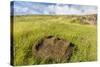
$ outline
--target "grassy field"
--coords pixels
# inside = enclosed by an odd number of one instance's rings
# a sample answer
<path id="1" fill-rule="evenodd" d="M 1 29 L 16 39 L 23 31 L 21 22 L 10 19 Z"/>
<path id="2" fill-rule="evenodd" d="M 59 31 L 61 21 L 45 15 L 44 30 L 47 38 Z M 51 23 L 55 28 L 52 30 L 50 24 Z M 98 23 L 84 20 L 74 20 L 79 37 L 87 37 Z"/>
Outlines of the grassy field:
<path id="1" fill-rule="evenodd" d="M 93 61 L 97 60 L 97 53 L 96 49 L 97 51 L 96 38 L 97 40 L 96 36 L 97 32 L 96 34 L 96 25 L 82 24 L 81 25 L 81 21 L 76 20 L 79 22 L 77 23 L 71 23 L 71 18 L 70 18 L 67 16 L 57 16 L 51 15 L 53 16 L 45 15 L 44 16 L 38 15 L 31 15 L 27 16 L 14 16 L 13 29 L 13 31 L 11 31 L 13 34 L 13 44 L 12 44 L 14 48 L 13 47 L 14 55 L 14 65 L 27 65 L 31 64 L 29 65 L 36 64 L 42 64 L 55 63 L 57 62 L 53 62 L 45 61 L 45 59 L 39 59 L 33 56 L 32 50 L 32 46 L 41 38 L 45 36 L 49 36 L 50 35 L 59 37 L 69 41 L 73 43 L 74 44 L 76 49 L 73 52 L 71 57 L 69 61 L 67 61 L 66 58 L 64 62 L 60 62 L 60 63 L 73 62 L 80 62 Z"/>

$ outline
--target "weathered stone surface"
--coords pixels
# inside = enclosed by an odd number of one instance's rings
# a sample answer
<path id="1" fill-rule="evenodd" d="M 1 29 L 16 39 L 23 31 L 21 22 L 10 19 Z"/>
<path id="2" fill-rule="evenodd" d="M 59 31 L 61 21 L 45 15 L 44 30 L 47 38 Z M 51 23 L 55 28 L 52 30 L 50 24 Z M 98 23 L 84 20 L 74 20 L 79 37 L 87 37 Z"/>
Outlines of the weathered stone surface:
<path id="1" fill-rule="evenodd" d="M 36 43 L 38 44 L 33 45 L 32 51 L 33 51 L 34 56 L 36 56 L 42 58 L 47 58 L 55 60 L 59 60 L 57 59 L 61 60 L 65 57 L 71 54 L 72 50 L 72 48 L 75 46 L 73 44 L 69 42 L 64 40 L 65 39 L 61 39 L 57 37 L 52 36 L 48 36 L 43 38 L 38 42 Z"/>

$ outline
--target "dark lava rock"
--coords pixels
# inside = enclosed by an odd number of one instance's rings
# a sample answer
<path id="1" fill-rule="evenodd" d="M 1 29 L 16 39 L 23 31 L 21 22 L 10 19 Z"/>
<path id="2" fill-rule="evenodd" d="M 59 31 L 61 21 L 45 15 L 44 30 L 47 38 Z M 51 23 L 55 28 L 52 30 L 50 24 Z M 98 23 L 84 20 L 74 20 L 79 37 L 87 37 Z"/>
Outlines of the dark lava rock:
<path id="1" fill-rule="evenodd" d="M 64 40 L 65 39 L 61 39 L 57 37 L 52 36 L 49 36 L 45 37 L 41 39 L 40 38 L 40 42 L 39 40 L 35 45 L 34 44 L 32 49 L 34 56 L 39 57 L 45 59 L 43 58 L 49 59 L 56 60 L 54 61 L 60 60 L 60 61 L 66 57 L 70 56 L 72 52 L 74 45 L 73 44 L 69 42 Z"/>

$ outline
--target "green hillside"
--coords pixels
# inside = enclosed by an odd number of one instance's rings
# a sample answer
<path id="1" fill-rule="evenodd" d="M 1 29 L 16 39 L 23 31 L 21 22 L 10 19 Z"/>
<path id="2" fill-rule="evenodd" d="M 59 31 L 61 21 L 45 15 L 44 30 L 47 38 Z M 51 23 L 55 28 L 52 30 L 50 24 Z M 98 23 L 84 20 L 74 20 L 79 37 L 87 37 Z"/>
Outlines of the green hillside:
<path id="1" fill-rule="evenodd" d="M 14 55 L 14 65 L 19 65 L 40 64 L 57 63 L 78 62 L 95 61 L 97 60 L 97 45 L 96 45 L 97 43 L 96 38 L 97 40 L 96 34 L 97 36 L 96 25 L 86 24 L 82 23 L 82 21 L 76 20 L 75 19 L 75 24 L 73 21 L 72 23 L 72 18 L 71 16 L 61 15 L 62 16 L 58 15 L 59 16 L 51 15 L 29 15 L 27 16 L 14 16 L 13 19 L 13 23 L 12 21 L 13 27 L 13 31 L 10 32 L 13 33 L 13 44 L 11 46 L 13 45 L 14 49 L 13 47 Z M 39 59 L 33 56 L 32 50 L 32 46 L 40 39 L 45 36 L 50 36 L 48 35 L 56 36 L 60 38 L 62 38 L 71 42 L 75 45 L 75 49 L 72 53 L 71 57 L 69 61 L 65 59 L 65 61 L 57 62 L 51 61 L 53 62 L 45 61 L 45 59 Z"/>

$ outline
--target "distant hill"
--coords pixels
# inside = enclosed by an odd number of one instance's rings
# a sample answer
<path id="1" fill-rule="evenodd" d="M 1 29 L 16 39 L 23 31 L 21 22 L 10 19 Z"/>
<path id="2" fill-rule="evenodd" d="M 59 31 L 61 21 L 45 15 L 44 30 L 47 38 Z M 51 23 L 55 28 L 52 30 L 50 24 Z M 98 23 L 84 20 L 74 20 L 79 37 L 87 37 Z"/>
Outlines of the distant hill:
<path id="1" fill-rule="evenodd" d="M 34 15 L 22 15 L 22 16 L 21 15 L 16 15 L 16 17 L 22 17 L 23 16 L 25 19 L 22 19 L 20 18 L 20 20 L 26 20 L 27 21 L 28 20 L 28 21 L 30 20 L 30 21 L 36 20 L 37 19 L 37 20 L 40 20 L 40 21 L 43 20 L 46 21 L 46 19 L 53 19 L 48 21 L 49 21 L 55 22 L 56 21 L 58 22 L 58 21 L 62 21 L 62 20 L 67 23 L 66 23 L 91 24 L 91 25 L 96 25 L 97 24 L 97 14 L 91 14 L 91 15 L 35 15 L 35 18 Z M 31 16 L 31 18 L 27 18 Z M 13 17 L 13 16 L 12 16 Z M 32 19 L 31 19 L 32 18 Z M 56 19 L 56 20 L 55 20 Z"/>
<path id="2" fill-rule="evenodd" d="M 93 24 L 93 25 L 97 24 L 97 14 L 93 14 L 89 15 L 84 15 L 74 16 L 70 17 L 72 18 L 71 22 L 75 23 L 73 22 L 78 21 L 83 24 Z"/>

